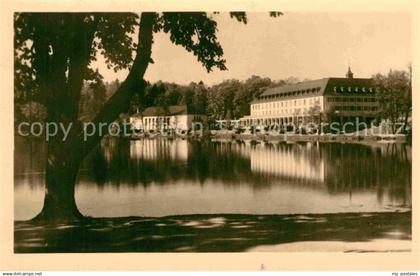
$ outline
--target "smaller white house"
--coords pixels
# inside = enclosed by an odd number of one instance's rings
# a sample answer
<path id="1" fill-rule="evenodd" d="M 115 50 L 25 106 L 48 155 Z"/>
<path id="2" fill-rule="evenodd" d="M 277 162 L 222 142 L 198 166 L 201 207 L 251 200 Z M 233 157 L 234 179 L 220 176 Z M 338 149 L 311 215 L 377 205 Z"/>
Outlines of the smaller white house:
<path id="1" fill-rule="evenodd" d="M 176 129 L 183 130 L 187 130 L 192 129 L 194 124 L 195 129 L 199 127 L 199 123 L 203 124 L 206 123 L 207 117 L 202 114 L 195 114 L 195 112 L 188 110 L 187 105 L 177 105 L 179 106 L 157 107 L 152 107 L 146 108 L 143 112 L 139 112 L 134 114 L 130 117 L 130 124 L 136 129 L 151 130 Z"/>

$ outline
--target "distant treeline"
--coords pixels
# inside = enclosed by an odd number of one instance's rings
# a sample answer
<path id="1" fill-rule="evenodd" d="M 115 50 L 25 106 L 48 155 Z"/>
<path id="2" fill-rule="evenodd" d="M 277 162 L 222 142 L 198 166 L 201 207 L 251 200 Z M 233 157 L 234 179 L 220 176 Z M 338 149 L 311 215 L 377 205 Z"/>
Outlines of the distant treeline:
<path id="1" fill-rule="evenodd" d="M 187 105 L 190 111 L 199 114 L 206 114 L 210 120 L 239 118 L 249 114 L 250 102 L 266 88 L 274 86 L 298 82 L 297 78 L 290 78 L 278 81 L 274 81 L 269 78 L 264 78 L 257 76 L 253 76 L 244 81 L 240 81 L 236 79 L 226 80 L 216 85 L 208 86 L 201 82 L 192 82 L 187 85 L 183 85 L 160 81 L 153 83 L 148 82 L 145 90 L 134 94 L 128 114 L 137 112 L 141 112 L 148 107 L 154 106 L 165 107 L 173 105 Z M 120 84 L 118 80 L 110 82 L 104 82 L 86 83 L 82 95 L 80 114 L 81 120 L 86 121 L 90 120 L 117 88 Z"/>
<path id="2" fill-rule="evenodd" d="M 130 108 L 125 116 L 137 112 L 141 112 L 151 106 L 157 106 L 164 107 L 172 105 L 187 105 L 190 111 L 200 114 L 206 114 L 210 120 L 239 118 L 249 114 L 250 102 L 266 88 L 279 85 L 294 83 L 298 82 L 297 78 L 292 77 L 282 80 L 274 81 L 269 78 L 264 78 L 257 76 L 253 76 L 244 81 L 233 79 L 226 80 L 218 84 L 210 86 L 206 85 L 202 82 L 192 82 L 187 85 L 183 85 L 160 81 L 153 83 L 147 82 L 145 91 L 136 91 L 132 99 Z M 100 78 L 94 78 L 90 81 L 85 81 L 81 95 L 79 114 L 80 121 L 89 121 L 93 119 L 97 112 L 113 94 L 120 85 L 120 81 L 117 79 L 107 83 Z M 15 93 L 15 122 L 30 121 L 43 121 L 46 115 L 46 110 L 39 102 L 35 94 L 32 96 L 28 93 L 23 93 L 17 90 Z"/>
<path id="3" fill-rule="evenodd" d="M 187 85 L 159 81 L 155 83 L 146 82 L 146 88 L 136 92 L 131 100 L 130 110 L 121 116 L 126 117 L 134 113 L 143 111 L 148 107 L 154 106 L 165 107 L 173 105 L 187 105 L 189 110 L 197 114 L 204 114 L 208 116 L 210 122 L 220 119 L 238 119 L 250 113 L 250 102 L 268 87 L 290 84 L 300 81 L 296 78 L 292 77 L 282 80 L 273 81 L 269 78 L 264 78 L 257 76 L 253 76 L 243 81 L 235 79 L 230 79 L 211 86 L 206 85 L 202 82 L 192 82 Z M 412 97 L 411 76 L 412 72 L 410 65 L 408 70 L 390 70 L 387 75 L 377 74 L 372 77 L 378 90 L 377 96 L 380 107 L 377 118 L 388 120 L 394 124 L 400 122 L 404 123 L 404 131 L 411 126 Z M 120 85 L 119 79 L 109 82 L 104 82 L 102 78 L 96 77 L 89 81 L 85 81 L 82 91 L 79 109 L 79 120 L 86 122 L 92 120 L 96 114 L 117 89 Z M 37 93 L 15 88 L 15 123 L 26 121 L 43 122 L 46 116 L 46 109 L 40 103 Z"/>

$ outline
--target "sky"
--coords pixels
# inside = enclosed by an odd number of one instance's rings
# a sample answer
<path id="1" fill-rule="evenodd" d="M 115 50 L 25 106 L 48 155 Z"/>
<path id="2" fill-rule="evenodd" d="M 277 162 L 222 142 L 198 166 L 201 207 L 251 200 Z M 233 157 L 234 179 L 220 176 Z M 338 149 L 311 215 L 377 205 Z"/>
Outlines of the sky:
<path id="1" fill-rule="evenodd" d="M 155 64 L 150 64 L 144 78 L 152 83 L 159 80 L 181 84 L 203 81 L 207 85 L 215 84 L 227 79 L 234 79 L 244 80 L 253 75 L 257 75 L 277 80 L 293 76 L 299 79 L 317 79 L 327 77 L 344 77 L 349 65 L 355 77 L 369 77 L 379 72 L 385 73 L 392 69 L 406 69 L 411 60 L 411 22 L 410 13 L 370 12 L 313 12 L 309 13 L 297 12 L 285 12 L 283 16 L 276 18 L 269 17 L 268 13 L 248 13 L 248 24 L 244 25 L 232 19 L 225 13 L 213 16 L 218 24 L 218 38 L 224 50 L 224 56 L 228 70 L 223 72 L 217 69 L 209 73 L 197 62 L 196 57 L 182 48 L 171 43 L 167 34 L 163 33 L 155 34 L 152 55 Z M 122 81 L 127 74 L 126 70 L 116 73 L 98 65 L 107 82 L 117 78 Z M 98 59 L 99 64 L 104 60 Z"/>

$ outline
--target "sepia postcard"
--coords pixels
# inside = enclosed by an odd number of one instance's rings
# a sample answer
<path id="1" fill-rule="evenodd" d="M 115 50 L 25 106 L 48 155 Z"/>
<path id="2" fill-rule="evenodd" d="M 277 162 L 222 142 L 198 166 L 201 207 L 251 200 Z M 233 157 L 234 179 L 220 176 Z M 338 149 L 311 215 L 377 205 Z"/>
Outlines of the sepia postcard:
<path id="1" fill-rule="evenodd" d="M 155 1 L 25 1 L 1 1 L 1 30 L 3 39 L 1 54 L 2 101 L 1 170 L 1 270 L 21 271 L 50 270 L 365 270 L 412 271 L 420 269 L 418 209 L 418 151 L 415 134 L 419 133 L 414 105 L 419 102 L 418 89 L 419 1 L 377 1 L 242 1 Z"/>

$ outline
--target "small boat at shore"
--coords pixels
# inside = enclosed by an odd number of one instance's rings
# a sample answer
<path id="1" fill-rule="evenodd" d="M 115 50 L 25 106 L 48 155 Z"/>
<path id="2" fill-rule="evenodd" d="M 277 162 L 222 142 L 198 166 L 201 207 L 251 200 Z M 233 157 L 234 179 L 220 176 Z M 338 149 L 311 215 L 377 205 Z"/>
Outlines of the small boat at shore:
<path id="1" fill-rule="evenodd" d="M 124 137 L 127 138 L 134 140 L 143 139 L 145 136 L 144 130 L 141 128 L 132 128 L 132 130 L 131 134 L 130 134 Z"/>
<path id="2" fill-rule="evenodd" d="M 145 134 L 143 133 L 141 134 L 133 134 L 130 136 L 128 136 L 129 139 L 134 140 L 139 140 L 145 138 Z"/>
<path id="3" fill-rule="evenodd" d="M 157 131 L 153 130 L 148 130 L 146 133 L 146 137 L 151 139 L 155 138 L 159 135 L 161 134 Z"/>
<path id="4" fill-rule="evenodd" d="M 183 138 L 183 139 L 188 137 L 188 130 L 184 129 L 176 129 L 175 132 L 176 136 L 181 137 L 179 138 Z"/>

